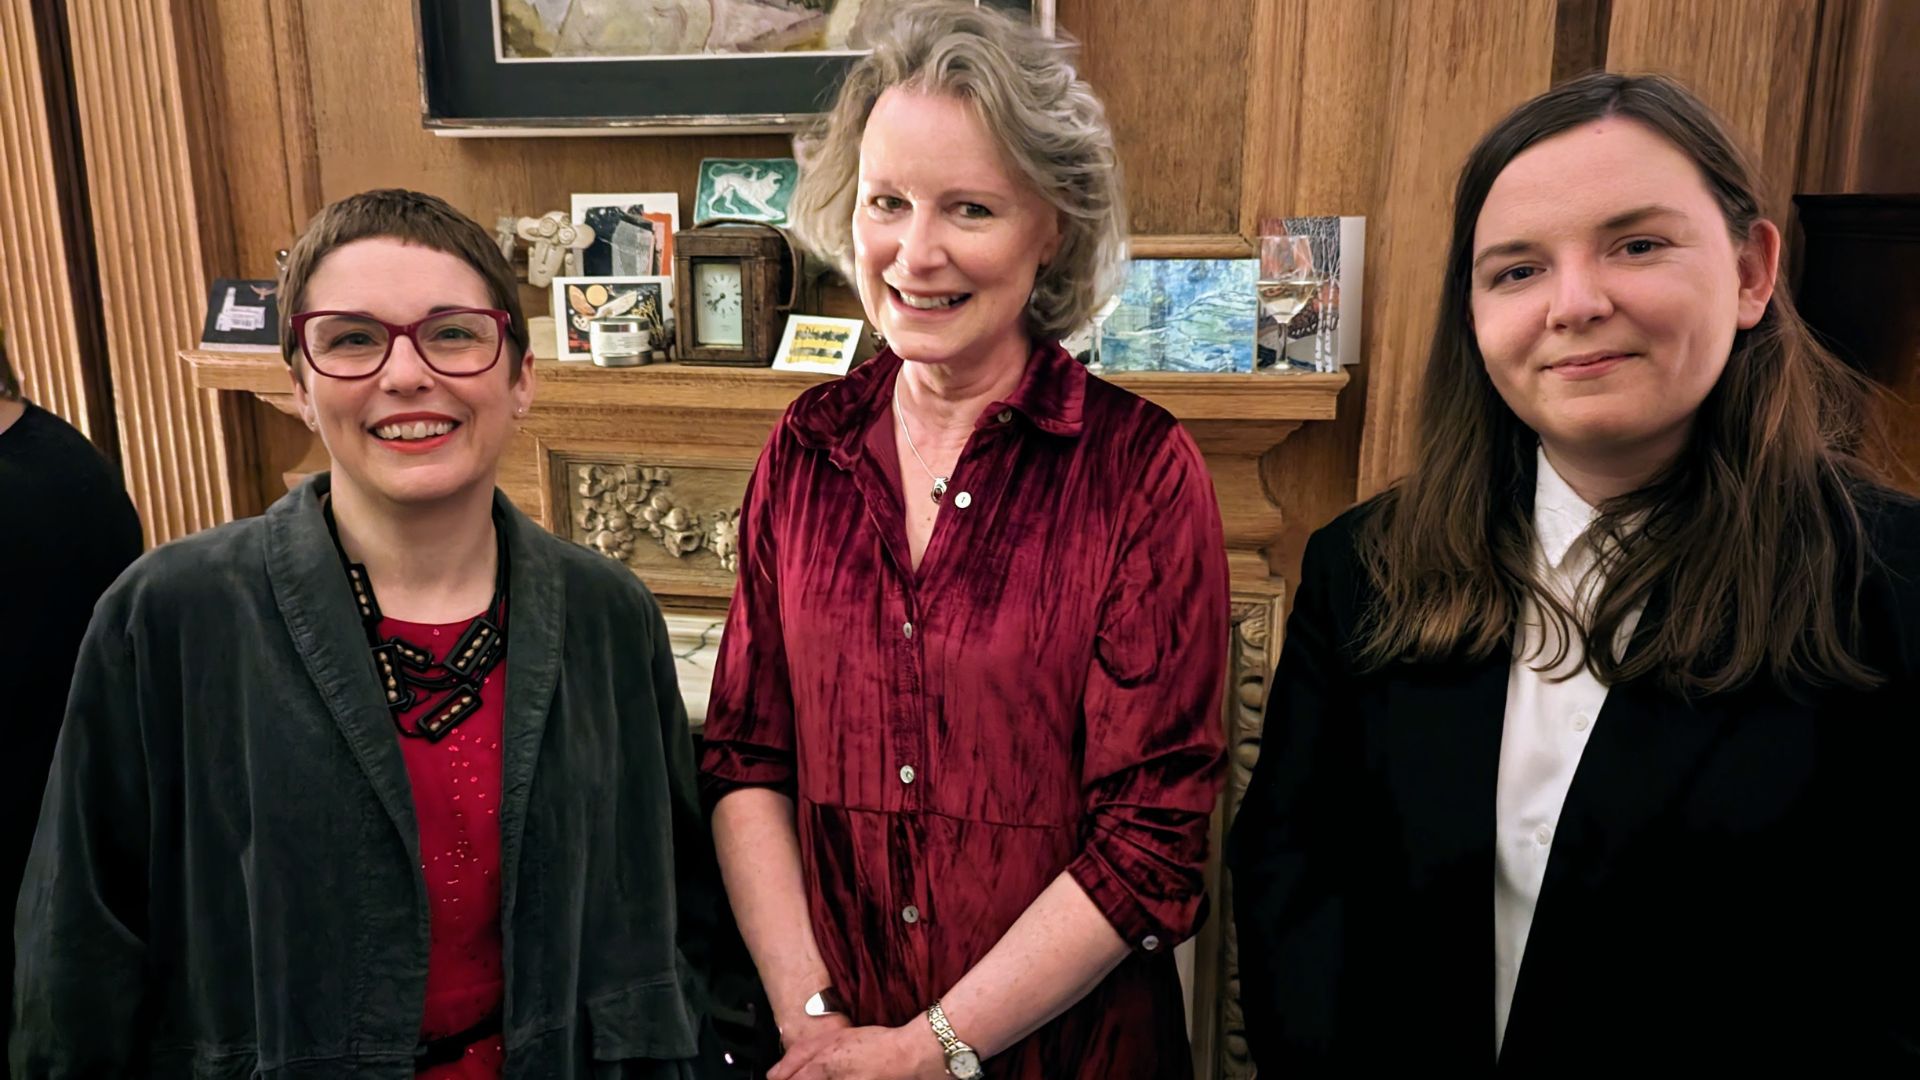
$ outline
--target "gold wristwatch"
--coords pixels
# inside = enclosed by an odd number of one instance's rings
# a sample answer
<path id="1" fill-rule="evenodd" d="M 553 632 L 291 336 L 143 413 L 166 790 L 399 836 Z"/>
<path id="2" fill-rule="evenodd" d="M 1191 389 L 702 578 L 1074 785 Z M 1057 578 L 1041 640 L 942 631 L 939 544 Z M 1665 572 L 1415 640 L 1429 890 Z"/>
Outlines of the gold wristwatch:
<path id="1" fill-rule="evenodd" d="M 958 1080 L 977 1080 L 985 1075 L 979 1056 L 973 1049 L 958 1038 L 939 1003 L 935 1002 L 928 1010 L 927 1015 L 934 1034 L 940 1040 L 945 1056 L 947 1074 Z"/>

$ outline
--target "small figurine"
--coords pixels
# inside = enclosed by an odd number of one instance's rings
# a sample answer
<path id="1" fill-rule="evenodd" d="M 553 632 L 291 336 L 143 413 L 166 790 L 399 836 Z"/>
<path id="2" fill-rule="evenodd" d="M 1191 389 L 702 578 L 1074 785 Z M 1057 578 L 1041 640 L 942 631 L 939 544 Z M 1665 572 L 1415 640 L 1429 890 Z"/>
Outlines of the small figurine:
<path id="1" fill-rule="evenodd" d="M 593 243 L 593 230 L 582 224 L 574 224 L 566 211 L 552 211 L 538 218 L 522 217 L 516 222 L 515 233 L 517 237 L 530 243 L 527 278 L 529 285 L 540 288 L 549 286 L 555 274 L 563 269 L 570 275 L 578 275 L 580 252 Z"/>

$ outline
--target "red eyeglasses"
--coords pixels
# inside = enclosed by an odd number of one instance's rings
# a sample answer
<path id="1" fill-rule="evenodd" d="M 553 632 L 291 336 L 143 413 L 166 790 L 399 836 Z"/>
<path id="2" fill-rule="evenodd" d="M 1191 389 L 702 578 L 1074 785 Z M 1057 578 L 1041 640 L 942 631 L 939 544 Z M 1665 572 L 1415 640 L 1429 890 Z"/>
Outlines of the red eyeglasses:
<path id="1" fill-rule="evenodd" d="M 310 311 L 291 316 L 291 328 L 309 365 L 319 374 L 335 379 L 356 380 L 379 374 L 390 357 L 394 341 L 404 336 L 412 342 L 415 352 L 430 369 L 443 376 L 464 377 L 485 373 L 497 364 L 510 330 L 511 316 L 498 309 L 468 308 L 439 311 L 409 325 L 395 325 L 359 312 Z"/>

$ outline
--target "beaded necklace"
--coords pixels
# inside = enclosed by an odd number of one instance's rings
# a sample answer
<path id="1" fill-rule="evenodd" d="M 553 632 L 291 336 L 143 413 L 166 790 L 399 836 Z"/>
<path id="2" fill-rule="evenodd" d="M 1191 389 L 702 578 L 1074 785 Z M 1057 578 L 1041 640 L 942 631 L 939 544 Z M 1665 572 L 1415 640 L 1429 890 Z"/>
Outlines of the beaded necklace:
<path id="1" fill-rule="evenodd" d="M 503 660 L 506 646 L 506 604 L 509 576 L 509 556 L 501 523 L 495 518 L 497 561 L 495 588 L 487 608 L 470 622 L 443 659 L 436 661 L 431 652 L 393 636 L 382 640 L 378 631 L 382 615 L 365 565 L 350 561 L 341 543 L 330 501 L 323 506 L 326 523 L 353 592 L 383 695 L 396 727 L 403 736 L 437 742 L 481 707 L 483 684 L 487 675 Z M 402 714 L 436 694 L 441 695 L 428 711 L 409 725 Z"/>

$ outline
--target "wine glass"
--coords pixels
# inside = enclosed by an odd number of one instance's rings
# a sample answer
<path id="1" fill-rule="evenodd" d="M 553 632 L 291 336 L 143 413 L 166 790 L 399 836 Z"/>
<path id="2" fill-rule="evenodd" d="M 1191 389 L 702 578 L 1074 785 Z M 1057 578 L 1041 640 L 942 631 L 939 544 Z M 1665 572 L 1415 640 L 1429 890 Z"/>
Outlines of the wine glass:
<path id="1" fill-rule="evenodd" d="M 1273 235 L 1260 238 L 1260 264 L 1257 285 L 1260 309 L 1260 345 L 1271 350 L 1271 360 L 1263 355 L 1259 364 L 1264 370 L 1310 372 L 1327 370 L 1329 358 L 1314 305 L 1326 282 L 1325 274 L 1317 267 L 1313 238 L 1306 235 Z M 1304 348 L 1293 343 L 1305 339 Z"/>

